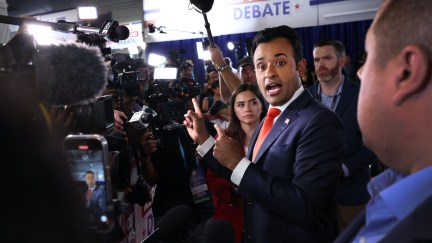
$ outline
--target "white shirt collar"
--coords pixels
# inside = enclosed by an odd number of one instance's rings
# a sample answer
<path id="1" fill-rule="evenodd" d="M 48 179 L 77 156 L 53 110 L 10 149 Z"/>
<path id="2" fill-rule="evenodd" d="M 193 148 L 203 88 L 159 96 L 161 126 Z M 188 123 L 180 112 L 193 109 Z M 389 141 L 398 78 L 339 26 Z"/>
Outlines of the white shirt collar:
<path id="1" fill-rule="evenodd" d="M 280 110 L 281 110 L 281 115 L 285 109 L 296 99 L 303 93 L 304 89 L 302 85 L 300 85 L 300 86 L 295 92 L 291 98 L 290 100 L 283 105 L 281 106 L 275 106 L 269 105 L 269 108 L 276 108 Z M 276 118 L 277 120 L 277 117 Z"/>

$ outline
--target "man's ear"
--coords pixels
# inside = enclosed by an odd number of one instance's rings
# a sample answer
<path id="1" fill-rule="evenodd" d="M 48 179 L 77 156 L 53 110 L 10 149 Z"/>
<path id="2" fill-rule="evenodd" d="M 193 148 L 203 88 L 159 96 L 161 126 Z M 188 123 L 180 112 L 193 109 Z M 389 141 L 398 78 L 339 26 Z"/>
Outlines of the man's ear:
<path id="1" fill-rule="evenodd" d="M 346 56 L 344 55 L 340 57 L 338 61 L 339 63 L 339 67 L 344 67 L 344 66 L 346 62 Z"/>
<path id="2" fill-rule="evenodd" d="M 430 80 L 431 64 L 429 59 L 424 50 L 420 46 L 416 45 L 409 45 L 404 48 L 397 57 L 398 69 L 396 72 L 397 83 L 396 86 L 396 91 L 393 97 L 393 101 L 397 104 L 395 105 L 400 105 L 406 101 L 410 97 L 417 94 L 423 90 Z"/>
<path id="3" fill-rule="evenodd" d="M 302 77 L 306 72 L 306 59 L 302 58 L 304 59 L 299 60 L 297 64 L 297 69 L 300 77 Z"/>

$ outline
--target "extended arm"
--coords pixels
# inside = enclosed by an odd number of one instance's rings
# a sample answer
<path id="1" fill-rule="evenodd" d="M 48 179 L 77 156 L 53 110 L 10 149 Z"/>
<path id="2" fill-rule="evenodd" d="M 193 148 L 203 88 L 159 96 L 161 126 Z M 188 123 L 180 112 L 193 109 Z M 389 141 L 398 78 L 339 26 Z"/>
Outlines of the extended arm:
<path id="1" fill-rule="evenodd" d="M 229 96 L 236 88 L 240 86 L 242 82 L 241 81 L 237 76 L 238 75 L 234 74 L 230 67 L 223 70 L 219 72 L 219 74 L 220 90 L 222 99 L 226 102 L 228 100 Z M 217 46 L 209 46 L 208 50 L 209 50 L 211 55 L 211 59 L 213 63 L 217 68 L 223 66 L 221 65 L 226 65 L 221 51 Z"/>

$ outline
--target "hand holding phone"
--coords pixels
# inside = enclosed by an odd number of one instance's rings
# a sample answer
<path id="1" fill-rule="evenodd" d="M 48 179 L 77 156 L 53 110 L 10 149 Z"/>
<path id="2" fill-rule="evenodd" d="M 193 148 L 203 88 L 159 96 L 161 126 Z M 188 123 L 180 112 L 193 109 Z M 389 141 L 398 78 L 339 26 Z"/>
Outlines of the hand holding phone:
<path id="1" fill-rule="evenodd" d="M 89 228 L 97 230 L 106 230 L 109 226 L 109 222 L 106 209 L 108 204 L 112 198 L 110 174 L 108 160 L 109 153 L 107 140 L 103 136 L 94 134 L 88 135 L 69 135 L 64 140 L 64 148 L 68 163 L 71 168 L 72 175 L 82 192 L 82 197 L 86 206 L 88 214 L 88 224 Z"/>

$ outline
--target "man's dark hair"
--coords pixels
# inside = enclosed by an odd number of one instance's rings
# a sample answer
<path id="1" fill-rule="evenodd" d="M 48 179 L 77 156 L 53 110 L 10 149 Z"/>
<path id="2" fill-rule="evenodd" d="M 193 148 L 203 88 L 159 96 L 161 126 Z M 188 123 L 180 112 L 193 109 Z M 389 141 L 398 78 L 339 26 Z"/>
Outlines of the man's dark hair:
<path id="1" fill-rule="evenodd" d="M 96 175 L 95 174 L 93 171 L 89 170 L 90 171 L 86 171 L 85 174 L 85 175 L 90 174 Z"/>
<path id="2" fill-rule="evenodd" d="M 180 71 L 188 68 L 192 68 L 193 67 L 190 63 L 186 62 L 184 62 L 180 65 L 179 70 Z"/>
<path id="3" fill-rule="evenodd" d="M 293 48 L 294 54 L 294 58 L 296 63 L 302 59 L 303 59 L 303 49 L 301 40 L 297 33 L 294 29 L 290 27 L 285 25 L 280 26 L 271 28 L 267 28 L 263 30 L 256 35 L 253 40 L 251 51 L 252 55 L 253 56 L 258 45 L 262 43 L 266 43 L 280 37 L 285 38 L 290 41 Z"/>
<path id="4" fill-rule="evenodd" d="M 346 49 L 343 43 L 339 41 L 333 39 L 329 39 L 327 40 L 322 40 L 315 43 L 313 47 L 314 49 L 318 47 L 329 46 L 333 46 L 336 52 L 337 57 L 339 58 L 346 55 Z"/>

